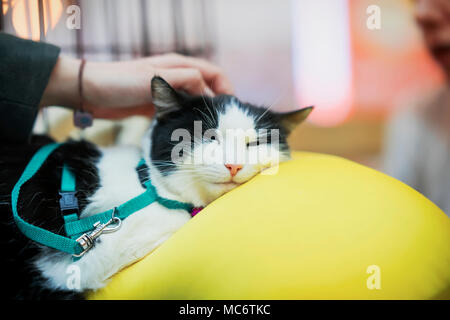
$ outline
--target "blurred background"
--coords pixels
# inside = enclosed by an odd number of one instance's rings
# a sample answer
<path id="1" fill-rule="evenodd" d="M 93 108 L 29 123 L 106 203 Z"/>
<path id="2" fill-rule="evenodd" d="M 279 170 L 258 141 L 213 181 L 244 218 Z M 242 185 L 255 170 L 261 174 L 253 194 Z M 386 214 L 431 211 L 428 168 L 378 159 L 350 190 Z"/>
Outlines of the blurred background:
<path id="1" fill-rule="evenodd" d="M 3 0 L 0 15 L 0 27 L 2 31 L 38 41 L 44 41 L 60 45 L 64 54 L 89 60 L 124 60 L 166 52 L 176 52 L 210 59 L 223 68 L 234 84 L 237 95 L 241 100 L 270 107 L 276 110 L 289 110 L 308 105 L 315 105 L 316 109 L 308 123 L 297 129 L 291 137 L 291 144 L 294 149 L 337 154 L 376 168 L 380 167 L 384 130 L 386 122 L 394 111 L 408 104 L 411 99 L 436 89 L 443 82 L 443 77 L 423 46 L 420 33 L 413 19 L 411 1 L 401 0 L 323 0 L 319 1 L 301 0 L 97 0 L 93 1 L 37 0 Z M 95 126 L 82 133 L 86 138 L 104 145 L 115 143 L 138 143 L 148 124 L 148 119 L 135 117 L 120 121 L 96 120 Z M 80 136 L 80 132 L 72 126 L 70 111 L 49 107 L 36 124 L 35 132 L 48 132 L 58 140 Z M 380 28 L 371 30 L 367 25 L 369 15 L 367 8 L 374 3 L 380 8 L 381 20 Z M 72 29 L 68 24 L 75 15 L 80 15 L 79 29 Z"/>

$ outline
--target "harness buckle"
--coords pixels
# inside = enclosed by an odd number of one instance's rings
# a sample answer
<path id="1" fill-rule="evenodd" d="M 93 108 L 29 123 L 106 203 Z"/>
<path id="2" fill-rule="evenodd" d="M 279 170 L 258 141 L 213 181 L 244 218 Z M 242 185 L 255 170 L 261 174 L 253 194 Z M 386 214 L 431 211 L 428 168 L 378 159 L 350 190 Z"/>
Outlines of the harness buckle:
<path id="1" fill-rule="evenodd" d="M 79 254 L 74 254 L 73 256 L 78 258 L 84 255 L 88 251 L 95 245 L 95 240 L 103 233 L 108 234 L 106 233 L 111 233 L 116 231 L 121 228 L 122 221 L 120 218 L 115 216 L 116 208 L 114 208 L 111 219 L 105 223 L 101 223 L 100 220 L 93 224 L 94 230 L 91 231 L 82 235 L 78 238 L 76 240 L 84 250 Z M 112 224 L 115 224 L 111 227 L 107 227 Z"/>
<path id="2" fill-rule="evenodd" d="M 65 215 L 73 213 L 77 213 L 78 215 L 79 209 L 78 200 L 76 195 L 76 191 L 60 191 L 59 193 L 61 197 L 60 197 L 59 201 L 61 213 Z"/>

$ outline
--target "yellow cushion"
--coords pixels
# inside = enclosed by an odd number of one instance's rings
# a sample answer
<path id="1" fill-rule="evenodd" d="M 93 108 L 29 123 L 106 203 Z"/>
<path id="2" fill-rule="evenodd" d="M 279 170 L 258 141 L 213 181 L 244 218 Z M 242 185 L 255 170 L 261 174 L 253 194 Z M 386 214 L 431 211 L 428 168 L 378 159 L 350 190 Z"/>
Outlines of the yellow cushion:
<path id="1" fill-rule="evenodd" d="M 419 193 L 402 183 L 379 172 L 339 157 L 309 153 L 295 153 L 292 161 L 281 164 L 277 175 L 260 175 L 212 203 L 153 253 L 116 275 L 107 287 L 89 295 L 93 299 L 413 299 L 448 298 L 450 283 L 450 220 L 440 209 Z"/>

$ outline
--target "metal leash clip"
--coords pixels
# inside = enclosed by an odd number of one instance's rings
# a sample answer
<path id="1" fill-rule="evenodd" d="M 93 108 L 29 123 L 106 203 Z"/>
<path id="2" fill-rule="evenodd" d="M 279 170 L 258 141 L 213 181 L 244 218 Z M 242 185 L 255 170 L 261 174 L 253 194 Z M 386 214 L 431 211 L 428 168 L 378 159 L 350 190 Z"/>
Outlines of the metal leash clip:
<path id="1" fill-rule="evenodd" d="M 121 228 L 122 221 L 119 217 L 115 217 L 116 207 L 113 209 L 112 218 L 105 223 L 96 222 L 94 225 L 93 223 L 94 230 L 88 233 L 83 234 L 75 240 L 82 246 L 83 250 L 80 254 L 74 254 L 73 256 L 78 258 L 82 256 L 93 247 L 97 238 L 103 233 L 108 234 L 106 233 L 111 233 L 116 231 Z M 115 224 L 111 227 L 107 227 L 112 224 Z"/>

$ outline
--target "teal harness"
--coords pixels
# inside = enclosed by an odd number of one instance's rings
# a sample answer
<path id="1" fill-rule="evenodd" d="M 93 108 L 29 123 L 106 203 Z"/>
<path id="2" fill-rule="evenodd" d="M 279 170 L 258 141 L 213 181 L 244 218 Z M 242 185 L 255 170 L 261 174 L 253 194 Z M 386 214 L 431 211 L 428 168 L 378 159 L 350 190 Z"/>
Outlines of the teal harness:
<path id="1" fill-rule="evenodd" d="M 61 144 L 57 143 L 53 143 L 44 146 L 37 151 L 29 162 L 17 183 L 14 187 L 11 194 L 13 216 L 16 223 L 21 232 L 30 239 L 40 244 L 71 254 L 77 258 L 81 257 L 94 246 L 95 240 L 103 233 L 108 233 L 113 232 L 119 229 L 123 220 L 132 214 L 155 202 L 160 204 L 169 209 L 177 209 L 186 210 L 190 213 L 193 208 L 191 204 L 181 202 L 160 197 L 149 179 L 145 184 L 146 191 L 117 207 L 97 214 L 80 219 L 77 214 L 78 208 L 78 202 L 75 195 L 76 191 L 76 179 L 73 173 L 68 166 L 64 164 L 62 171 L 61 181 L 60 202 L 61 211 L 69 212 L 69 214 L 64 214 L 64 225 L 66 236 L 59 235 L 31 224 L 20 217 L 18 211 L 17 206 L 21 187 L 36 174 L 46 160 Z"/>

